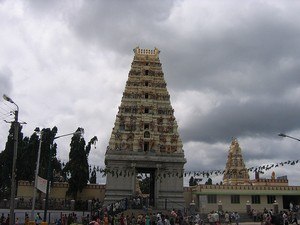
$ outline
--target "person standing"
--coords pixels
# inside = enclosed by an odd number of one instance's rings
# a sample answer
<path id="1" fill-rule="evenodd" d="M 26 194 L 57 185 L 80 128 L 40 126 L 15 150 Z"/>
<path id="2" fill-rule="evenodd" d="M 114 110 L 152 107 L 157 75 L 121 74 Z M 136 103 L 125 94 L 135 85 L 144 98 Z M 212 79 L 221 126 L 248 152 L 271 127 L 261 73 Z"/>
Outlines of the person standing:
<path id="1" fill-rule="evenodd" d="M 282 215 L 282 217 L 283 225 L 288 225 L 288 217 L 285 211 L 284 211 Z"/>
<path id="2" fill-rule="evenodd" d="M 230 224 L 230 216 L 228 212 L 226 210 L 225 214 L 224 218 L 225 216 L 225 222 L 227 225 Z"/>
<path id="3" fill-rule="evenodd" d="M 24 225 L 28 225 L 29 223 L 29 217 L 27 213 L 25 215 L 25 221 Z"/>
<path id="4" fill-rule="evenodd" d="M 292 216 L 292 220 L 291 224 L 295 224 L 294 223 L 298 225 L 298 223 L 297 214 L 295 213 L 294 212 Z"/>
<path id="5" fill-rule="evenodd" d="M 42 219 L 39 213 L 38 212 L 35 218 L 35 221 L 36 225 L 40 225 L 42 221 Z"/>
<path id="6" fill-rule="evenodd" d="M 103 221 L 103 225 L 109 225 L 109 221 L 107 213 L 105 213 L 104 216 Z"/>
<path id="7" fill-rule="evenodd" d="M 3 212 L 0 218 L 0 225 L 4 225 L 5 223 L 5 217 Z"/>
<path id="8" fill-rule="evenodd" d="M 6 220 L 5 221 L 5 225 L 9 225 L 10 224 L 9 220 L 10 216 L 8 213 Z"/>
<path id="9" fill-rule="evenodd" d="M 240 216 L 239 216 L 238 212 L 235 212 L 234 216 L 236 225 L 239 225 Z"/>

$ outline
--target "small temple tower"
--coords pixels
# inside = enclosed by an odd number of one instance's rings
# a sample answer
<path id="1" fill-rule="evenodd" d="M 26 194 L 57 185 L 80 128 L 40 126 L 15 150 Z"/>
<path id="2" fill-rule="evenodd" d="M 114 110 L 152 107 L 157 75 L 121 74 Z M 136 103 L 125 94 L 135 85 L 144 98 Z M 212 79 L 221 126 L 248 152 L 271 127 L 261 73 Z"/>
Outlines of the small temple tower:
<path id="1" fill-rule="evenodd" d="M 238 142 L 236 138 L 234 138 L 231 143 L 231 145 L 228 153 L 228 157 L 226 165 L 225 172 L 223 178 L 223 184 L 228 185 L 238 185 L 249 184 L 249 174 L 247 169 L 245 166 L 242 155 L 241 149 Z"/>
<path id="2" fill-rule="evenodd" d="M 183 191 L 183 167 L 186 162 L 184 155 L 182 142 L 179 136 L 178 127 L 170 100 L 170 96 L 167 90 L 163 72 L 159 57 L 160 52 L 156 47 L 154 50 L 144 49 L 138 47 L 134 49 L 134 57 L 131 66 L 123 95 L 116 118 L 105 156 L 105 160 L 107 176 L 106 187 L 105 203 L 111 203 L 126 197 L 130 197 L 136 195 L 137 185 L 136 178 L 138 173 L 146 173 L 150 174 L 150 188 L 149 201 L 150 205 L 159 209 L 163 209 L 168 203 L 168 208 L 172 206 L 176 208 L 184 204 Z"/>

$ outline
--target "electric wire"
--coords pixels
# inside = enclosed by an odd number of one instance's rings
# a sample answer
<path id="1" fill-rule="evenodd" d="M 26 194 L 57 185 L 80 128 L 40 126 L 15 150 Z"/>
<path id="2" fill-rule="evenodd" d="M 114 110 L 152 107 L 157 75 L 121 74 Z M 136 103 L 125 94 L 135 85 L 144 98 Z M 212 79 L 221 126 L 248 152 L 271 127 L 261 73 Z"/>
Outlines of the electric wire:
<path id="1" fill-rule="evenodd" d="M 5 112 L 9 112 L 7 111 L 11 112 L 11 110 L 9 110 L 0 106 L 0 111 Z"/>
<path id="2" fill-rule="evenodd" d="M 5 102 L 3 102 L 7 107 L 14 111 L 16 111 L 16 109 L 12 107 L 12 106 Z"/>
<path id="3" fill-rule="evenodd" d="M 10 115 L 11 117 L 12 115 L 13 114 L 9 113 L 4 114 L 0 112 L 0 119 L 3 120 L 9 119 Z"/>

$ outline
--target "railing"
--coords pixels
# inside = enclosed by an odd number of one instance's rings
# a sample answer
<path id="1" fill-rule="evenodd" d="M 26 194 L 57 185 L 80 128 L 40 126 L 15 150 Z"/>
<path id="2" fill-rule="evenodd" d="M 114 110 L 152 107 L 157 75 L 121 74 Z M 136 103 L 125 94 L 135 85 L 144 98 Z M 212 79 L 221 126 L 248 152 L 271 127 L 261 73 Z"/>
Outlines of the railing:
<path id="1" fill-rule="evenodd" d="M 97 216 L 100 218 L 103 218 L 104 214 L 105 213 L 106 213 L 112 216 L 119 214 L 129 209 L 142 209 L 146 210 L 149 206 L 149 199 L 147 196 L 146 198 L 142 197 L 132 197 L 128 198 L 124 198 L 113 203 L 111 203 L 107 205 L 105 205 L 99 208 L 94 207 L 92 210 L 92 215 Z"/>
<path id="2" fill-rule="evenodd" d="M 92 208 L 98 207 L 98 208 L 102 206 L 101 202 L 98 200 L 92 199 L 94 200 L 88 200 L 84 201 L 80 200 L 74 201 L 76 200 L 70 200 L 64 199 L 64 200 L 52 198 L 49 198 L 49 202 L 48 209 L 51 210 L 66 210 L 87 211 L 91 211 Z M 24 209 L 24 210 L 33 208 L 32 207 L 32 200 L 26 200 L 22 198 L 18 199 L 17 197 L 15 200 L 15 208 L 18 209 Z M 2 199 L 1 201 L 0 199 L 0 209 L 7 209 L 10 207 L 10 203 L 11 202 L 6 199 Z M 35 208 L 38 209 L 44 209 L 45 205 L 45 201 L 44 199 L 42 200 L 36 200 L 35 204 Z"/>
<path id="3" fill-rule="evenodd" d="M 186 209 L 187 210 L 185 205 L 177 202 L 175 202 L 169 199 L 165 199 L 165 210 L 173 210 L 169 208 L 168 207 L 168 202 L 173 203 L 171 204 L 179 206 L 177 207 L 172 207 L 175 208 L 182 209 L 184 213 L 185 211 L 186 213 Z"/>

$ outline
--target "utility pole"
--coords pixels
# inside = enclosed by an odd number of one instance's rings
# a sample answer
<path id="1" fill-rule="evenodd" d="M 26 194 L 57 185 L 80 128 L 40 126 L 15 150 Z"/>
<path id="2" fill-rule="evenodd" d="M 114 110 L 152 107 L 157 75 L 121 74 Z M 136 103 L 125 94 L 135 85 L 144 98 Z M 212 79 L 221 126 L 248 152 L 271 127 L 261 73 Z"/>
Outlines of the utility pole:
<path id="1" fill-rule="evenodd" d="M 18 116 L 19 108 L 18 106 L 12 99 L 5 95 L 3 95 L 4 100 L 5 100 L 15 105 L 17 108 L 14 112 L 15 117 L 14 120 L 13 125 L 14 123 L 14 143 L 13 162 L 12 170 L 11 183 L 11 190 L 10 209 L 10 214 L 9 223 L 10 225 L 14 225 L 15 223 L 14 213 L 15 205 L 16 184 L 16 162 L 17 158 L 18 138 L 19 127 Z"/>
<path id="2" fill-rule="evenodd" d="M 35 180 L 33 190 L 32 208 L 31 215 L 31 220 L 34 221 L 34 216 L 35 206 L 37 187 L 38 178 L 39 168 L 40 158 L 41 152 L 41 148 L 43 135 L 43 131 L 40 131 L 38 127 L 37 129 L 36 127 L 35 132 L 39 132 L 40 134 L 39 146 L 38 150 L 38 154 L 36 166 L 35 175 Z"/>

